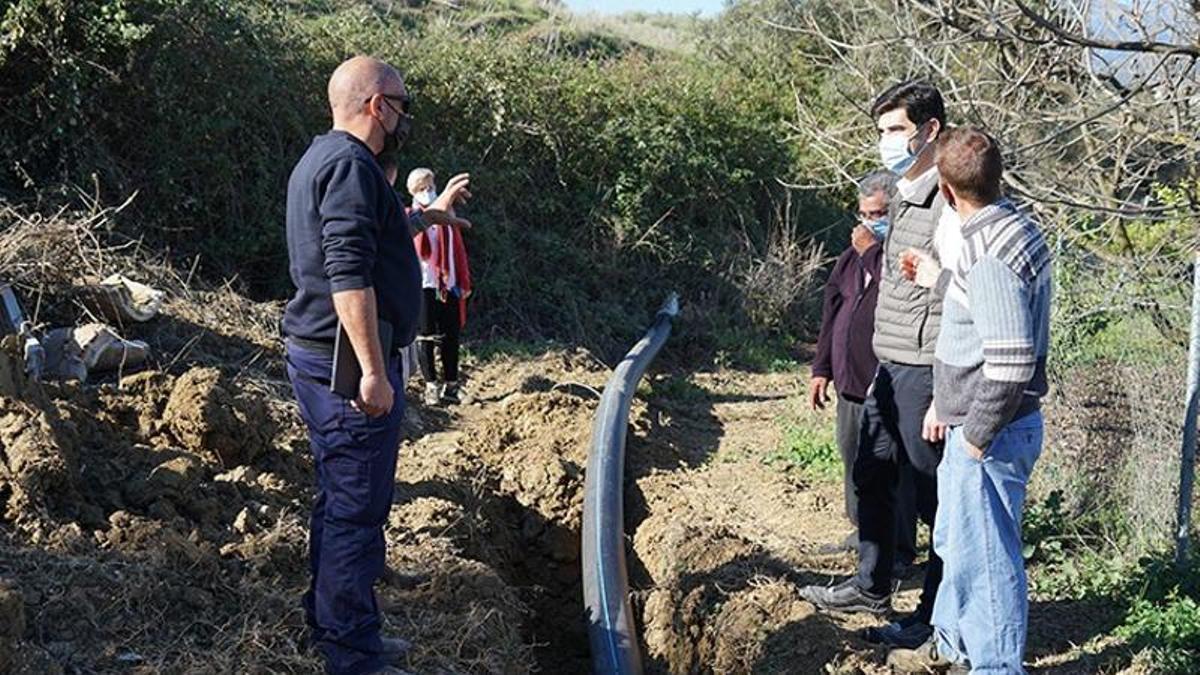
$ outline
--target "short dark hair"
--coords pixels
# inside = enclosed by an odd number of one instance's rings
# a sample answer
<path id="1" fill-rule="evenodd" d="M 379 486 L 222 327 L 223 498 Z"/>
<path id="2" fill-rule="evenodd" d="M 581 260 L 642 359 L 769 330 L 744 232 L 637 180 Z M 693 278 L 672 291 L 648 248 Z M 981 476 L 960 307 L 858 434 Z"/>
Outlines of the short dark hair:
<path id="1" fill-rule="evenodd" d="M 941 127 L 945 128 L 947 122 L 944 102 L 940 91 L 932 84 L 924 80 L 909 80 L 893 85 L 877 97 L 872 106 L 871 111 L 873 119 L 877 120 L 885 113 L 898 109 L 904 109 L 910 121 L 919 126 L 933 119 L 937 119 Z"/>
<path id="2" fill-rule="evenodd" d="M 996 201 L 1002 194 L 1001 182 L 1003 171 L 1003 158 L 997 141 L 984 131 L 970 127 L 959 127 L 947 131 L 937 139 L 936 152 L 937 166 L 941 179 L 947 183 L 959 197 L 977 205 L 985 205 Z"/>

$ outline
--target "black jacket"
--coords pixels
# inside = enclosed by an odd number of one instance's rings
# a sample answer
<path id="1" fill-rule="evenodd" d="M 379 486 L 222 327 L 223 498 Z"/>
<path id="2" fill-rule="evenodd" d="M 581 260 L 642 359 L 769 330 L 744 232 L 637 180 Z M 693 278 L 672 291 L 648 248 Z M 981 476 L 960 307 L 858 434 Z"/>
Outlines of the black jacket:
<path id="1" fill-rule="evenodd" d="M 288 183 L 286 225 L 291 278 L 297 290 L 285 310 L 282 327 L 286 335 L 312 341 L 333 343 L 338 322 L 332 303 L 333 292 L 374 287 L 380 317 L 393 325 L 393 344 L 383 349 L 407 344 L 414 339 L 421 300 L 420 271 L 405 212 L 370 149 L 355 137 L 339 130 L 316 137 L 294 169 Z"/>

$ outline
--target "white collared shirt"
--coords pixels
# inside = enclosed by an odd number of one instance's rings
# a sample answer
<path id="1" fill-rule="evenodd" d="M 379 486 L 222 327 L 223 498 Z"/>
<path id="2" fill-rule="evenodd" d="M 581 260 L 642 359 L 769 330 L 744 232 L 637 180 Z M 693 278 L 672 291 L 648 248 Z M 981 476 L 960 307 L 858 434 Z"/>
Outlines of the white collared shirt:
<path id="1" fill-rule="evenodd" d="M 929 167 L 925 172 L 913 179 L 909 179 L 902 177 L 897 181 L 896 186 L 901 197 L 907 201 L 919 196 L 931 187 L 928 183 L 937 181 L 938 177 L 936 165 Z"/>

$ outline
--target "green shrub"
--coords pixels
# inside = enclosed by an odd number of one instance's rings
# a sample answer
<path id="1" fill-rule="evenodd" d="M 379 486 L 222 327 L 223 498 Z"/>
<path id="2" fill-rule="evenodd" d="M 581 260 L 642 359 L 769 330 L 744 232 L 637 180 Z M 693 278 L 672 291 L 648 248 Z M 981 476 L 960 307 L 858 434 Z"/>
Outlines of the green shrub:
<path id="1" fill-rule="evenodd" d="M 112 202 L 137 191 L 134 222 L 127 223 L 126 234 L 188 253 L 204 253 L 209 265 L 258 283 L 282 275 L 282 191 L 288 168 L 320 123 L 323 106 L 308 90 L 330 66 L 307 59 L 288 34 L 286 18 L 274 4 L 227 0 L 22 1 L 7 6 L 0 43 L 0 82 L 23 92 L 0 112 L 0 191 L 10 199 L 38 198 L 35 188 L 60 185 L 99 189 L 101 198 Z"/>
<path id="2" fill-rule="evenodd" d="M 1192 597 L 1180 595 L 1177 591 L 1173 591 L 1161 601 L 1155 602 L 1145 599 L 1136 600 L 1131 608 L 1125 621 L 1116 634 L 1126 639 L 1136 648 L 1147 648 L 1153 650 L 1154 660 L 1158 662 L 1157 672 L 1175 672 L 1180 673 L 1195 672 L 1200 666 L 1200 604 Z"/>

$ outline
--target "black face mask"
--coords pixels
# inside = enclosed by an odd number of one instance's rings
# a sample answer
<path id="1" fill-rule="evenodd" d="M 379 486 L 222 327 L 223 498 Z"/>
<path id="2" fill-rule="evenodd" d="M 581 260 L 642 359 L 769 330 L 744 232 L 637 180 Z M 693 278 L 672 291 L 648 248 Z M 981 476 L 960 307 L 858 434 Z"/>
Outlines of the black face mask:
<path id="1" fill-rule="evenodd" d="M 404 144 L 409 136 L 411 131 L 412 121 L 411 116 L 400 110 L 392 106 L 391 102 L 385 99 L 386 104 L 397 116 L 397 121 L 392 130 L 385 136 L 384 144 L 379 156 L 389 155 L 396 153 Z"/>

